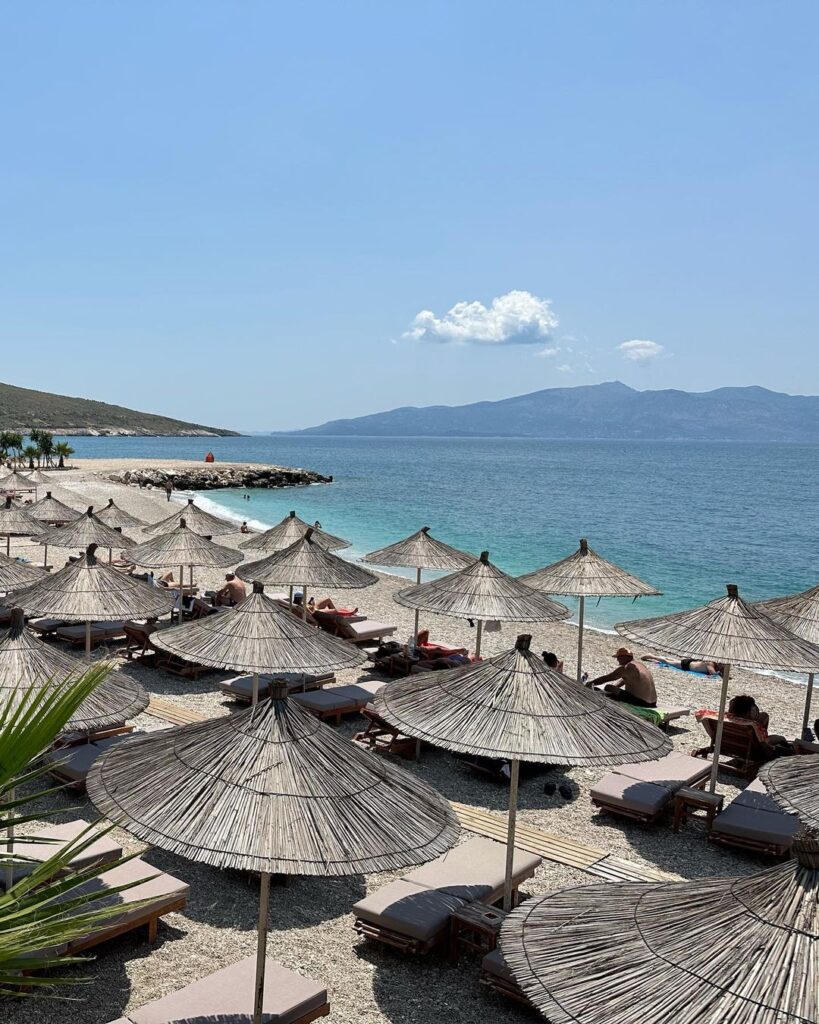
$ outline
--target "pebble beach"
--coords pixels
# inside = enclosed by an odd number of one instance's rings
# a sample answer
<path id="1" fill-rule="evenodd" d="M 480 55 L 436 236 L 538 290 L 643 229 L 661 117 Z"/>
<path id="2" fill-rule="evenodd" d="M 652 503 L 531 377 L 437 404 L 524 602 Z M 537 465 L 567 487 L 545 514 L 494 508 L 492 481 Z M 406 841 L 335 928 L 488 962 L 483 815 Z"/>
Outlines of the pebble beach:
<path id="1" fill-rule="evenodd" d="M 488 993 L 478 983 L 479 961 L 463 958 L 456 968 L 435 956 L 408 958 L 362 942 L 352 930 L 351 906 L 366 893 L 383 885 L 390 875 L 338 879 L 294 878 L 272 890 L 268 955 L 288 967 L 327 984 L 333 1021 L 405 1024 L 431 1024 L 443 1017 L 455 1024 L 484 1019 L 503 1023 L 534 1019 L 525 1009 Z M 149 862 L 191 884 L 187 909 L 163 919 L 155 946 L 138 931 L 99 948 L 93 961 L 75 971 L 90 983 L 70 992 L 70 1004 L 35 999 L 5 1000 L 4 1024 L 44 1024 L 58 1019 L 77 1024 L 107 1024 L 133 1009 L 255 952 L 258 882 L 238 872 L 218 871 L 155 849 L 146 854 Z M 589 800 L 589 789 L 606 771 L 597 769 L 543 769 L 522 775 L 518 817 L 524 825 L 556 834 L 682 878 L 750 874 L 771 861 L 708 843 L 703 825 L 692 820 L 677 834 L 666 821 L 647 827 L 599 814 Z M 79 460 L 73 470 L 49 474 L 56 483 L 39 488 L 77 509 L 102 508 L 112 497 L 120 508 L 152 524 L 176 511 L 181 492 L 169 504 L 163 491 L 111 482 L 106 475 L 146 465 L 145 460 Z M 95 657 L 113 657 L 119 670 L 138 680 L 150 693 L 209 717 L 228 715 L 241 708 L 218 690 L 218 683 L 230 673 L 210 672 L 195 680 L 183 679 L 117 655 L 117 645 L 96 650 Z M 470 771 L 443 750 L 427 749 L 419 761 L 400 764 L 452 800 L 503 815 L 509 792 L 504 784 Z M 692 715 L 697 708 L 718 706 L 720 680 L 664 668 L 653 669 L 660 704 L 685 704 L 692 712 L 669 729 L 675 750 L 690 752 L 706 744 L 705 734 Z M 728 694 L 750 693 L 770 716 L 771 731 L 795 738 L 801 730 L 805 688 L 796 681 L 737 669 L 732 675 Z M 543 625 L 504 623 L 500 632 L 484 632 L 482 654 L 486 658 L 512 647 L 518 633 L 532 633 L 532 649 L 556 651 L 569 676 L 575 673 L 577 626 L 563 622 Z M 377 585 L 357 591 L 328 592 L 338 605 L 356 605 L 368 618 L 397 625 L 396 638 L 403 642 L 413 631 L 413 613 L 392 599 L 408 580 L 379 572 Z M 526 889 L 530 894 L 598 882 L 595 876 L 546 860 Z M 584 667 L 593 677 L 612 670 L 619 637 L 590 629 L 585 634 Z M 475 631 L 465 621 L 422 614 L 421 624 L 435 641 L 474 649 Z M 58 821 L 97 818 L 86 797 L 62 792 L 48 799 Z M 29 540 L 11 539 L 11 553 L 40 563 L 43 549 Z M 225 570 L 196 570 L 199 590 L 219 589 Z M 722 773 L 718 788 L 728 802 L 746 782 Z M 379 677 L 365 667 L 336 674 L 339 684 Z M 139 731 L 167 728 L 167 723 L 143 713 L 133 723 Z M 572 797 L 544 794 L 545 781 L 568 782 Z M 73 551 L 49 547 L 49 562 L 58 570 Z M 363 719 L 351 715 L 338 729 L 351 736 L 364 726 Z M 126 832 L 114 833 L 128 851 L 142 849 Z M 236 548 L 243 538 L 238 531 L 218 539 L 219 543 Z M 634 618 L 652 614 L 650 602 L 634 605 Z M 160 464 L 175 473 L 188 464 L 167 460 Z M 294 508 L 299 508 L 299 490 L 294 488 Z M 322 522 L 324 529 L 335 533 L 333 522 Z M 145 539 L 140 529 L 130 536 Z"/>

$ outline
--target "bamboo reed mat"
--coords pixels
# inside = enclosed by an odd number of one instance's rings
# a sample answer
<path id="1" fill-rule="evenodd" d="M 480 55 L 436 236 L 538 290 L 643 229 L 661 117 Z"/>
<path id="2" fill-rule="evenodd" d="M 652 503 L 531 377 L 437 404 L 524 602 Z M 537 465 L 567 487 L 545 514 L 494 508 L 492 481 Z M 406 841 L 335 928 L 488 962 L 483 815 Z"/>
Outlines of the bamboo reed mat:
<path id="1" fill-rule="evenodd" d="M 206 716 L 169 701 L 151 695 L 146 712 L 150 715 L 175 725 L 183 725 L 206 720 Z"/>
<path id="2" fill-rule="evenodd" d="M 676 877 L 654 868 L 611 855 L 602 849 L 586 845 L 558 835 L 531 828 L 518 821 L 515 838 L 515 846 L 548 860 L 582 870 L 608 881 L 651 881 L 670 880 Z M 453 807 L 464 829 L 506 843 L 507 818 L 477 809 L 468 805 L 452 802 Z"/>

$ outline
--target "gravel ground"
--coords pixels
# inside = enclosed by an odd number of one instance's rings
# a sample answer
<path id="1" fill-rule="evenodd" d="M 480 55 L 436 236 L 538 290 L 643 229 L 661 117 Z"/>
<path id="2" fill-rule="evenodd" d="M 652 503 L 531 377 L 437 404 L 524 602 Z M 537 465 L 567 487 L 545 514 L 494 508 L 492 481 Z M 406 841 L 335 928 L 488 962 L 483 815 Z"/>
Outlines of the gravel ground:
<path id="1" fill-rule="evenodd" d="M 331 880 L 297 879 L 272 891 L 268 953 L 285 965 L 327 983 L 332 1007 L 331 1019 L 341 1022 L 384 1022 L 426 1024 L 444 1015 L 453 1024 L 464 1024 L 489 1015 L 498 1022 L 532 1019 L 525 1011 L 488 994 L 477 984 L 478 962 L 466 959 L 455 969 L 434 958 L 407 959 L 359 942 L 352 931 L 351 905 L 367 891 L 382 886 L 390 875 Z M 254 952 L 258 888 L 253 880 L 236 872 L 220 872 L 153 849 L 149 862 L 189 882 L 192 892 L 186 911 L 166 917 L 156 945 L 149 948 L 141 934 L 120 939 L 99 949 L 95 963 L 78 972 L 90 978 L 89 988 L 71 994 L 80 1000 L 57 1012 L 54 1004 L 36 1000 L 5 1001 L 3 1024 L 43 1024 L 59 1019 L 76 1024 L 104 1024 L 128 1011 Z M 701 825 L 692 823 L 676 836 L 667 824 L 646 828 L 596 814 L 587 790 L 604 772 L 584 769 L 535 771 L 521 779 L 519 818 L 525 823 L 685 877 L 748 873 L 767 863 L 760 858 L 724 850 L 707 842 Z M 148 522 L 155 522 L 175 510 L 160 493 L 101 481 L 94 472 L 123 467 L 123 460 L 86 462 L 51 489 L 55 496 L 75 507 L 102 506 L 113 496 L 119 506 Z M 486 810 L 505 811 L 507 787 L 465 769 L 444 751 L 429 750 L 418 763 L 401 762 L 448 797 Z M 139 664 L 123 661 L 120 670 L 135 677 L 152 693 L 210 716 L 231 714 L 237 706 L 219 694 L 216 684 L 229 674 L 214 672 L 195 681 L 176 678 Z M 771 715 L 771 730 L 794 737 L 800 730 L 805 688 L 786 680 L 739 670 L 732 674 L 730 694 L 750 692 Z M 578 633 L 569 623 L 543 626 L 504 624 L 502 633 L 483 635 L 485 656 L 510 648 L 518 632 L 533 632 L 533 648 L 556 650 L 568 673 L 572 673 Z M 399 640 L 411 633 L 413 613 L 395 603 L 391 595 L 408 581 L 384 575 L 373 588 L 330 595 L 341 603 L 359 605 L 369 618 L 397 624 Z M 719 681 L 660 668 L 654 673 L 661 702 L 715 707 L 719 696 Z M 590 875 L 546 862 L 527 889 L 532 894 L 594 881 Z M 595 675 L 611 670 L 616 637 L 590 630 L 586 635 L 584 666 Z M 475 631 L 459 620 L 421 615 L 435 640 L 472 647 Z M 58 820 L 94 819 L 94 810 L 85 798 L 61 794 L 53 798 Z M 704 734 L 692 717 L 671 732 L 676 750 L 692 750 L 704 743 Z M 572 788 L 573 799 L 543 795 L 544 780 L 565 776 Z M 718 787 L 729 801 L 744 782 L 723 774 Z M 12 542 L 12 552 L 38 560 L 42 549 L 28 542 Z M 218 585 L 224 572 L 197 571 L 197 583 L 208 588 Z M 167 726 L 144 713 L 135 724 L 146 731 Z M 370 675 L 367 669 L 339 673 L 339 683 L 352 682 Z M 70 552 L 49 548 L 49 560 L 59 567 Z M 127 850 L 141 848 L 125 831 L 116 833 Z M 353 717 L 340 728 L 351 736 L 363 722 Z M 242 539 L 238 533 L 218 540 L 233 547 Z"/>

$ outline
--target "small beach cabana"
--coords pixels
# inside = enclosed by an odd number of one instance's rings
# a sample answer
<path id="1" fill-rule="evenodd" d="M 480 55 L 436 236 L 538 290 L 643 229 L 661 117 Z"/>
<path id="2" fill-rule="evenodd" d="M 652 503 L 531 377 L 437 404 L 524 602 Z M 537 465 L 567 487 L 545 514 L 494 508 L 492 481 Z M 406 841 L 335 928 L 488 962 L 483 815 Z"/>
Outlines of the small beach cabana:
<path id="1" fill-rule="evenodd" d="M 6 537 L 6 555 L 10 556 L 10 537 L 36 537 L 44 532 L 43 526 L 27 511 L 21 508 L 15 507 L 10 497 L 6 497 L 4 505 L 0 505 L 0 536 Z"/>
<path id="2" fill-rule="evenodd" d="M 143 521 L 118 507 L 112 497 L 106 506 L 96 514 L 99 521 L 114 529 L 131 530 L 140 528 L 146 525 Z"/>
<path id="3" fill-rule="evenodd" d="M 779 623 L 791 632 L 815 645 L 819 646 L 819 585 L 805 591 L 756 603 L 754 606 Z M 802 737 L 806 734 L 809 724 L 815 673 L 809 672 L 802 727 Z"/>
<path id="4" fill-rule="evenodd" d="M 183 518 L 189 532 L 207 537 L 222 536 L 238 532 L 239 528 L 238 524 L 205 511 L 196 505 L 193 498 L 188 498 L 186 504 L 179 507 L 177 511 L 157 522 L 144 527 L 144 532 L 149 535 L 167 534 L 180 524 Z"/>
<path id="5" fill-rule="evenodd" d="M 253 704 L 258 701 L 259 675 L 279 673 L 320 676 L 329 672 L 360 666 L 365 659 L 363 654 L 350 644 L 314 628 L 296 618 L 263 593 L 263 584 L 254 581 L 253 592 L 240 605 L 213 616 L 156 633 L 151 639 L 155 646 L 171 654 L 196 663 L 219 669 L 243 671 L 253 676 Z"/>
<path id="6" fill-rule="evenodd" d="M 188 566 L 192 587 L 194 567 L 225 568 L 232 566 L 243 559 L 243 554 L 235 549 L 216 544 L 208 537 L 197 534 L 188 527 L 186 519 L 182 517 L 174 529 L 166 534 L 151 538 L 147 541 L 130 549 L 129 556 L 136 564 L 149 568 L 180 568 L 178 604 L 178 620 L 181 625 L 183 618 L 184 570 Z"/>
<path id="7" fill-rule="evenodd" d="M 47 553 L 49 545 L 76 550 L 86 550 L 89 544 L 95 544 L 98 548 L 103 547 L 108 549 L 109 563 L 113 560 L 113 548 L 128 548 L 135 545 L 136 541 L 124 535 L 121 531 L 106 525 L 93 513 L 93 506 L 89 506 L 86 512 L 64 525 L 51 528 L 35 539 L 45 548 L 44 565 L 47 561 Z"/>
<path id="8" fill-rule="evenodd" d="M 153 587 L 143 581 L 121 573 L 96 558 L 96 544 L 89 544 L 85 554 L 76 562 L 68 563 L 64 568 L 43 578 L 27 588 L 14 591 L 11 598 L 30 616 L 47 616 L 72 623 L 84 623 L 86 657 L 90 659 L 92 622 L 117 622 L 140 617 L 149 618 L 161 616 L 169 612 L 173 606 L 172 598 L 167 592 Z"/>
<path id="9" fill-rule="evenodd" d="M 280 523 L 262 533 L 254 535 L 239 545 L 241 549 L 269 553 L 283 550 L 303 538 L 307 530 L 312 530 L 311 537 L 316 544 L 328 550 L 340 550 L 350 546 L 350 542 L 342 538 L 333 535 L 317 527 L 312 527 L 297 516 L 292 510 Z"/>
<path id="10" fill-rule="evenodd" d="M 578 598 L 578 624 L 579 628 L 576 673 L 577 680 L 581 681 L 584 631 L 585 605 L 586 598 L 659 596 L 660 591 L 617 565 L 604 559 L 595 551 L 589 547 L 587 539 L 581 538 L 578 551 L 550 565 L 520 577 L 521 582 L 544 593 Z"/>
<path id="11" fill-rule="evenodd" d="M 819 668 L 819 648 L 797 636 L 753 605 L 746 603 L 739 595 L 737 586 L 729 583 L 726 596 L 701 607 L 660 617 L 619 623 L 614 628 L 624 637 L 660 653 L 717 662 L 723 664 L 721 692 L 709 791 L 715 791 L 718 772 L 729 677 L 731 666 L 760 669 L 780 668 L 803 672 L 811 672 Z"/>
<path id="12" fill-rule="evenodd" d="M 15 559 L 0 553 L 0 592 L 4 593 L 30 585 L 46 576 L 45 570 L 32 564 L 19 562 Z"/>
<path id="13" fill-rule="evenodd" d="M 504 909 L 510 910 L 520 761 L 590 767 L 655 760 L 671 752 L 672 742 L 657 728 L 598 693 L 547 667 L 530 649 L 530 635 L 520 635 L 514 649 L 480 663 L 446 671 L 425 673 L 389 683 L 375 698 L 376 711 L 403 734 L 455 752 L 511 760 Z"/>
<path id="14" fill-rule="evenodd" d="M 285 684 L 279 685 L 272 698 L 241 712 L 128 741 L 104 754 L 94 765 L 87 780 L 88 792 L 97 809 L 147 843 L 214 867 L 259 873 L 261 877 L 255 991 L 246 992 L 248 1020 L 261 1024 L 265 981 L 270 879 L 272 873 L 335 877 L 397 870 L 433 859 L 452 847 L 458 834 L 457 819 L 448 802 L 417 777 L 356 747 L 285 696 Z"/>
<path id="15" fill-rule="evenodd" d="M 489 553 L 485 550 L 479 558 L 459 572 L 397 592 L 393 597 L 396 602 L 406 607 L 459 618 L 477 620 L 475 655 L 480 657 L 483 622 L 489 620 L 512 622 L 537 622 L 556 621 L 566 618 L 570 613 L 568 608 L 509 576 L 489 561 Z"/>
<path id="16" fill-rule="evenodd" d="M 429 535 L 430 527 L 424 526 L 418 531 L 398 542 L 365 555 L 363 560 L 372 564 L 390 567 L 407 567 L 416 569 L 416 585 L 422 584 L 422 569 L 454 572 L 466 568 L 474 563 L 474 556 L 435 539 Z M 416 608 L 414 630 L 416 637 L 418 633 L 420 609 Z"/>
<path id="17" fill-rule="evenodd" d="M 49 489 L 43 497 L 27 508 L 28 513 L 40 522 L 52 526 L 60 526 L 75 521 L 81 517 L 82 513 L 53 497 L 52 493 Z"/>

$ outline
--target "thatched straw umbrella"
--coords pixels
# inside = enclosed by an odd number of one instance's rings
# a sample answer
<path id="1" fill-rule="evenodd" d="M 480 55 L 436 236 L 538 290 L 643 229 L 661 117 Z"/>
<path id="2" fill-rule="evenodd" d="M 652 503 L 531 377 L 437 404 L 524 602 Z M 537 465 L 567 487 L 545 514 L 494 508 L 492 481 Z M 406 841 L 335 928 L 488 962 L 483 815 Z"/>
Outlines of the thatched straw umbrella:
<path id="1" fill-rule="evenodd" d="M 743 601 L 735 584 L 728 584 L 726 596 L 701 607 L 660 617 L 619 623 L 614 628 L 626 638 L 663 653 L 722 663 L 722 685 L 710 785 L 711 792 L 715 791 L 718 771 L 729 676 L 731 666 L 751 668 L 778 668 L 809 672 L 819 669 L 819 648 L 794 634 L 754 606 Z"/>
<path id="2" fill-rule="evenodd" d="M 611 562 L 604 559 L 595 551 L 589 547 L 587 539 L 581 538 L 576 552 L 548 566 L 518 578 L 525 584 L 544 593 L 578 598 L 578 622 L 579 628 L 576 673 L 577 680 L 581 681 L 584 631 L 585 597 L 628 597 L 657 596 L 661 593 L 656 588 Z"/>
<path id="3" fill-rule="evenodd" d="M 11 497 L 6 497 L 4 505 L 0 506 L 0 536 L 6 536 L 6 555 L 10 556 L 10 537 L 34 537 L 43 533 L 44 527 L 25 510 L 14 506 Z"/>
<path id="4" fill-rule="evenodd" d="M 796 635 L 819 647 L 819 585 L 805 591 L 756 603 L 756 607 Z M 815 673 L 811 672 L 808 676 L 808 681 L 802 728 L 802 737 L 806 738 L 809 722 Z"/>
<path id="5" fill-rule="evenodd" d="M 262 553 L 269 553 L 285 549 L 303 538 L 308 529 L 312 530 L 312 538 L 314 542 L 328 550 L 337 550 L 349 547 L 351 542 L 333 535 L 317 527 L 312 527 L 297 516 L 295 511 L 291 511 L 278 524 L 264 532 L 253 536 L 239 545 L 244 550 L 250 550 Z"/>
<path id="6" fill-rule="evenodd" d="M 819 755 L 798 755 L 793 757 L 779 758 L 769 762 L 760 769 L 759 776 L 772 798 L 789 812 L 798 815 L 806 825 L 819 830 Z"/>
<path id="7" fill-rule="evenodd" d="M 39 522 L 53 526 L 60 526 L 75 521 L 81 517 L 82 513 L 53 497 L 52 493 L 49 489 L 41 500 L 40 499 L 27 508 L 28 513 Z"/>
<path id="8" fill-rule="evenodd" d="M 375 565 L 416 568 L 416 585 L 421 585 L 423 569 L 453 572 L 464 569 L 473 564 L 474 556 L 437 540 L 429 535 L 430 527 L 424 526 L 418 531 L 398 542 L 365 555 L 363 560 Z M 418 635 L 420 609 L 416 608 L 415 614 L 414 633 Z"/>
<path id="9" fill-rule="evenodd" d="M 186 504 L 182 506 L 175 512 L 164 519 L 145 527 L 145 533 L 151 535 L 164 534 L 174 529 L 184 519 L 188 529 L 193 533 L 208 537 L 221 536 L 238 532 L 237 524 L 207 512 L 196 505 L 193 498 L 188 498 Z"/>
<path id="10" fill-rule="evenodd" d="M 34 492 L 36 497 L 36 486 L 24 475 L 16 471 L 13 471 L 0 479 L 0 492 L 9 493 Z"/>
<path id="11" fill-rule="evenodd" d="M 84 556 L 55 573 L 50 574 L 31 586 L 14 592 L 12 599 L 30 615 L 49 616 L 66 621 L 86 624 L 86 657 L 90 658 L 90 624 L 94 621 L 112 622 L 139 617 L 158 617 L 170 611 L 174 603 L 168 593 L 153 587 L 143 581 L 124 574 L 95 558 L 96 544 L 89 544 Z"/>
<path id="12" fill-rule="evenodd" d="M 521 622 L 556 621 L 567 617 L 570 613 L 568 608 L 509 576 L 489 561 L 489 553 L 485 551 L 471 565 L 459 572 L 397 592 L 393 599 L 401 605 L 443 615 L 477 619 L 476 656 L 480 656 L 483 621 L 490 620 Z"/>
<path id="13" fill-rule="evenodd" d="M 313 529 L 309 527 L 303 537 L 282 551 L 275 552 L 263 559 L 244 564 L 237 569 L 237 574 L 246 581 L 257 581 L 265 584 L 302 585 L 302 606 L 304 618 L 306 614 L 308 587 L 322 587 L 330 589 L 358 589 L 378 583 L 377 576 L 369 571 L 343 559 L 327 550 L 313 539 Z"/>
<path id="14" fill-rule="evenodd" d="M 28 586 L 45 577 L 47 572 L 39 567 L 18 561 L 0 553 L 0 592 L 6 592 Z"/>
<path id="15" fill-rule="evenodd" d="M 98 520 L 110 527 L 116 529 L 138 529 L 146 525 L 143 521 L 118 507 L 115 503 L 112 497 L 106 506 L 96 514 Z"/>
<path id="16" fill-rule="evenodd" d="M 25 477 L 37 486 L 50 484 L 54 482 L 54 478 L 44 473 L 38 468 L 28 472 Z"/>
<path id="17" fill-rule="evenodd" d="M 527 997 L 552 1024 L 786 1024 L 814 1024 L 819 1018 L 819 839 L 805 833 L 795 838 L 792 861 L 745 877 L 710 878 L 668 883 L 604 883 L 557 891 L 522 904 L 505 919 L 499 942 L 505 961 Z"/>
<path id="18" fill-rule="evenodd" d="M 224 568 L 234 565 L 243 559 L 243 554 L 234 549 L 216 544 L 209 537 L 200 535 L 189 528 L 183 516 L 173 530 L 161 536 L 154 537 L 130 550 L 128 555 L 136 564 L 151 568 L 171 568 L 180 567 L 178 606 L 178 620 L 181 625 L 183 618 L 184 567 L 189 567 L 192 585 L 194 567 Z"/>
<path id="19" fill-rule="evenodd" d="M 260 872 L 261 885 L 254 1014 L 254 1024 L 261 1023 L 271 873 L 335 876 L 397 870 L 437 857 L 455 843 L 459 824 L 448 802 L 414 775 L 362 751 L 287 698 L 285 683 L 274 688 L 274 696 L 240 713 L 131 740 L 103 755 L 88 774 L 88 793 L 99 810 L 142 840 L 172 852 L 215 867 Z"/>
<path id="20" fill-rule="evenodd" d="M 504 909 L 510 910 L 520 761 L 593 767 L 655 760 L 671 751 L 671 741 L 657 728 L 602 695 L 547 667 L 530 649 L 531 635 L 520 635 L 514 649 L 478 664 L 441 672 L 433 672 L 393 682 L 376 696 L 375 705 L 384 718 L 404 733 L 455 752 L 508 759 L 511 764 Z"/>
<path id="21" fill-rule="evenodd" d="M 108 562 L 112 563 L 114 547 L 127 548 L 136 545 L 136 541 L 122 534 L 121 529 L 114 529 L 103 522 L 93 513 L 93 506 L 89 506 L 86 512 L 65 525 L 51 528 L 37 538 L 37 542 L 45 547 L 44 565 L 46 564 L 48 546 L 53 545 L 68 549 L 85 550 L 90 543 L 108 549 Z"/>
<path id="22" fill-rule="evenodd" d="M 245 672 L 253 676 L 253 704 L 258 701 L 259 675 L 270 673 L 299 673 L 316 675 L 358 666 L 364 662 L 364 655 L 351 644 L 310 627 L 296 618 L 263 593 L 263 584 L 254 581 L 252 594 L 236 607 L 213 616 L 157 633 L 152 639 L 156 646 L 181 658 L 215 668 Z"/>

